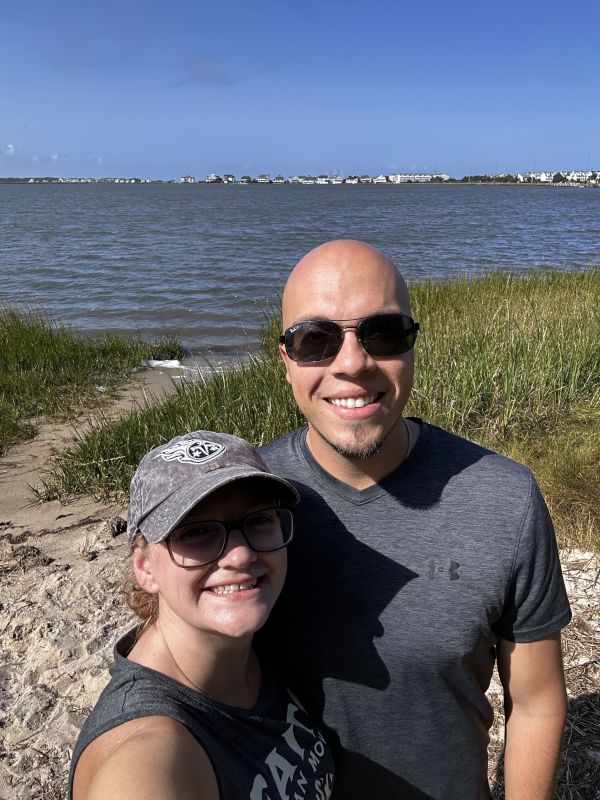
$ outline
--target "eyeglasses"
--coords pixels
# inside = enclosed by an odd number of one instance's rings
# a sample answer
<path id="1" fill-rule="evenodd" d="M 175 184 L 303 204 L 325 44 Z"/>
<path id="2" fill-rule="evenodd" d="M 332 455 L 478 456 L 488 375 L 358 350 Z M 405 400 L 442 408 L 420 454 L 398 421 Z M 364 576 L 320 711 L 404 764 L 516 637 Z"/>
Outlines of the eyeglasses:
<path id="1" fill-rule="evenodd" d="M 295 362 L 304 363 L 316 363 L 336 357 L 342 346 L 345 330 L 356 330 L 358 339 L 366 352 L 373 356 L 385 357 L 394 356 L 407 352 L 413 348 L 419 326 L 410 316 L 403 314 L 391 313 L 374 315 L 365 318 L 357 325 L 344 326 L 333 320 L 306 320 L 290 327 L 279 337 L 279 342 L 284 345 L 288 356 Z"/>
<path id="2" fill-rule="evenodd" d="M 272 552 L 286 547 L 293 540 L 293 514 L 291 509 L 279 506 L 256 511 L 237 521 L 227 522 L 213 520 L 192 522 L 175 529 L 165 540 L 172 561 L 179 567 L 186 569 L 195 569 L 212 563 L 220 558 L 226 550 L 228 540 L 232 530 L 240 531 L 249 547 L 256 552 Z"/>

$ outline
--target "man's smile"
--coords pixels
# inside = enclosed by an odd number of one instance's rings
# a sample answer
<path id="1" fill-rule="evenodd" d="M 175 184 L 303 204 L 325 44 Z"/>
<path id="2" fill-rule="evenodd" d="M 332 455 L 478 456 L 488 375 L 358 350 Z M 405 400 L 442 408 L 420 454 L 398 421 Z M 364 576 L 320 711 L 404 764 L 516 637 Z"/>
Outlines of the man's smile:
<path id="1" fill-rule="evenodd" d="M 372 394 L 355 397 L 342 397 L 328 398 L 326 401 L 335 406 L 345 408 L 360 408 L 373 403 L 382 397 L 384 393 L 375 393 L 377 394 Z"/>

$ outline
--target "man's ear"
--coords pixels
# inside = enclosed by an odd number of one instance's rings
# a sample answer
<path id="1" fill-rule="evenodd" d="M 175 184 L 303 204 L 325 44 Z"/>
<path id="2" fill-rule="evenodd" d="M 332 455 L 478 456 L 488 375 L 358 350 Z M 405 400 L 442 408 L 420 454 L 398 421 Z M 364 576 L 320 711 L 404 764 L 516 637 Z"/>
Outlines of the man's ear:
<path id="1" fill-rule="evenodd" d="M 144 546 L 135 545 L 132 556 L 134 573 L 139 587 L 150 594 L 158 594 L 159 588 L 153 573 L 152 562 L 149 549 L 149 544 Z"/>
<path id="2" fill-rule="evenodd" d="M 289 364 L 290 360 L 288 355 L 283 344 L 279 344 L 279 352 L 282 359 L 284 363 L 286 371 L 286 379 L 291 386 L 291 382 L 289 370 Z"/>

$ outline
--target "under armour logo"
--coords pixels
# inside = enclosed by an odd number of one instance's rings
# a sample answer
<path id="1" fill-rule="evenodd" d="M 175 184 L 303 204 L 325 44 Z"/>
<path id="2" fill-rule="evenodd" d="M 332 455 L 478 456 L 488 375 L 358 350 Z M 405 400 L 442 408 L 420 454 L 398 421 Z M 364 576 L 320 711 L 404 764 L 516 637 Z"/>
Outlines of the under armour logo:
<path id="1" fill-rule="evenodd" d="M 458 570 L 461 565 L 457 561 L 450 559 L 449 562 L 442 563 L 434 559 L 427 560 L 427 574 L 430 579 L 434 578 L 438 575 L 447 575 L 450 580 L 456 580 L 460 578 Z"/>
<path id="2" fill-rule="evenodd" d="M 194 440 L 184 440 L 164 449 L 154 457 L 160 458 L 166 461 L 176 461 L 186 464 L 202 464 L 215 458 L 222 454 L 226 449 L 224 445 L 210 442 L 206 440 L 198 439 Z"/>

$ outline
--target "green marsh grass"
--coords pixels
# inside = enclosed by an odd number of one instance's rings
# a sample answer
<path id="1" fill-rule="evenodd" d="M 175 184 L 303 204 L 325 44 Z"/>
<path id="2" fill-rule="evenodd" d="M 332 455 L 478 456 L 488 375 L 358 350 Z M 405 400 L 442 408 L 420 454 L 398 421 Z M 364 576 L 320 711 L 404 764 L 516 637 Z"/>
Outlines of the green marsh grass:
<path id="1" fill-rule="evenodd" d="M 408 412 L 520 460 L 532 467 L 549 501 L 562 541 L 600 548 L 598 487 L 600 472 L 600 269 L 581 272 L 539 272 L 520 275 L 495 272 L 474 278 L 412 284 L 413 314 L 422 326 L 416 348 L 416 378 Z M 55 460 L 39 493 L 43 499 L 88 494 L 100 499 L 124 497 L 137 462 L 147 450 L 181 432 L 196 429 L 217 429 L 241 435 L 258 446 L 302 424 L 277 353 L 278 318 L 274 315 L 266 320 L 263 335 L 263 355 L 227 372 L 216 372 L 197 384 L 184 384 L 160 406 L 145 406 L 119 422 L 101 422 Z"/>
<path id="2" fill-rule="evenodd" d="M 216 371 L 197 382 L 177 385 L 172 394 L 159 404 L 147 402 L 128 416 L 116 421 L 101 420 L 71 448 L 58 455 L 40 493 L 40 499 L 67 499 L 73 495 L 87 494 L 99 500 L 118 498 L 126 495 L 132 475 L 140 459 L 150 448 L 186 431 L 199 429 L 224 431 L 247 438 L 257 447 L 303 424 L 303 418 L 290 398 L 280 365 L 275 359 L 267 360 L 251 358 L 248 362 L 228 370 Z"/>
<path id="3" fill-rule="evenodd" d="M 411 287 L 414 314 L 424 330 L 416 349 L 416 382 L 408 412 L 479 442 L 529 466 L 538 479 L 550 507 L 561 542 L 600 550 L 600 303 L 600 269 L 586 271 L 529 273 L 519 276 L 496 272 L 475 280 L 463 278 L 447 283 L 421 284 Z"/>
<path id="4" fill-rule="evenodd" d="M 175 358 L 183 354 L 181 344 L 170 337 L 153 343 L 144 342 L 141 338 L 126 339 L 110 335 L 94 339 L 81 338 L 68 328 L 57 324 L 45 313 L 37 310 L 22 310 L 9 306 L 0 307 L 0 452 L 4 452 L 8 446 L 35 434 L 35 421 L 42 417 L 57 417 L 72 418 L 86 408 L 100 403 L 144 361 L 150 358 Z"/>
<path id="5" fill-rule="evenodd" d="M 565 412 L 571 413 L 580 402 L 598 409 L 600 401 L 600 270 L 573 273 L 557 272 L 529 273 L 521 277 L 495 272 L 476 280 L 463 278 L 447 283 L 428 283 L 412 287 L 413 311 L 423 330 L 416 349 L 416 380 L 411 409 L 414 413 L 463 435 L 474 436 L 488 443 L 536 429 L 547 429 L 559 423 Z"/>

